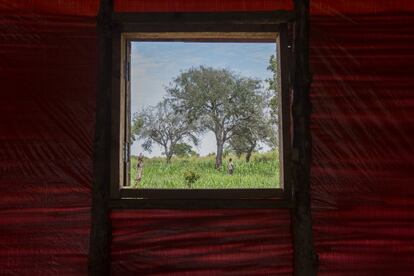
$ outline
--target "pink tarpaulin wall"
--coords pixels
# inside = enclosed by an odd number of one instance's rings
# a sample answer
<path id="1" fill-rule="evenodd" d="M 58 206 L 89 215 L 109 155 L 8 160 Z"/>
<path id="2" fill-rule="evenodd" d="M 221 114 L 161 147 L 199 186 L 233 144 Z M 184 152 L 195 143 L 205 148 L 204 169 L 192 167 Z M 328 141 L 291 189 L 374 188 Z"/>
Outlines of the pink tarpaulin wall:
<path id="1" fill-rule="evenodd" d="M 312 209 L 315 246 L 320 258 L 320 275 L 411 275 L 414 268 L 414 77 L 414 2 L 406 0 L 377 0 L 345 1 L 312 0 L 311 62 L 313 77 L 311 98 L 313 106 L 312 123 L 313 146 L 312 185 Z M 90 219 L 93 144 L 97 73 L 96 17 L 99 1 L 0 0 L 0 275 L 86 275 Z M 113 212 L 112 273 L 118 275 L 292 275 L 293 259 L 290 217 L 288 210 L 206 210 L 200 211 L 142 210 Z M 115 1 L 117 11 L 243 11 L 292 9 L 291 1 L 229 1 L 162 0 L 144 1 Z"/>

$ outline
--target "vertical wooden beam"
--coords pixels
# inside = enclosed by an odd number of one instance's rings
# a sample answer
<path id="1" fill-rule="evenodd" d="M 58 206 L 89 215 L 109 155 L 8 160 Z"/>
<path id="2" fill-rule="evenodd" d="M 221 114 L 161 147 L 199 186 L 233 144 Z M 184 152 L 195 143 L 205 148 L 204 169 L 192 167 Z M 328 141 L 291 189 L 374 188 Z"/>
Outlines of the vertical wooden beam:
<path id="1" fill-rule="evenodd" d="M 98 70 L 98 80 L 97 91 L 95 132 L 93 174 L 91 226 L 88 267 L 89 275 L 94 275 L 104 276 L 110 274 L 110 249 L 111 235 L 109 211 L 110 171 L 111 114 L 110 109 L 111 84 L 112 64 L 112 28 L 111 24 L 112 6 L 112 0 L 100 0 L 100 8 L 97 20 L 98 50 L 99 55 Z"/>
<path id="2" fill-rule="evenodd" d="M 293 0 L 294 4 L 296 17 L 295 30 L 293 92 L 292 114 L 293 120 L 293 136 L 292 177 L 294 192 L 294 207 L 292 211 L 293 221 L 294 247 L 294 274 L 298 276 L 312 276 L 317 274 L 317 256 L 315 252 L 313 244 L 310 187 L 311 144 L 310 122 L 311 104 L 309 95 L 311 82 L 311 75 L 309 71 L 309 0 Z"/>

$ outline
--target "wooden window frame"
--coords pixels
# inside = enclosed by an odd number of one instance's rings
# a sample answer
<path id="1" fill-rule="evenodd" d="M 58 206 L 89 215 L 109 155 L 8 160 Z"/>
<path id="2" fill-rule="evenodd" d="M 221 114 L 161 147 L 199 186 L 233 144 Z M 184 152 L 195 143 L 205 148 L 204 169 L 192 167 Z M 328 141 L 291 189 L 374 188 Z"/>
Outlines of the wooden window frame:
<path id="1" fill-rule="evenodd" d="M 312 107 L 309 96 L 312 79 L 309 62 L 310 8 L 310 0 L 293 0 L 294 12 L 287 14 L 280 13 L 279 23 L 291 21 L 294 16 L 295 19 L 291 59 L 290 66 L 289 84 L 292 86 L 293 94 L 291 117 L 291 131 L 292 137 L 290 179 L 293 198 L 291 208 L 294 263 L 294 275 L 301 276 L 316 276 L 319 264 L 318 258 L 313 243 L 310 186 L 310 171 L 312 155 L 312 142 L 310 128 L 311 113 Z M 96 120 L 94 146 L 91 222 L 88 261 L 88 275 L 104 276 L 110 275 L 111 269 L 111 226 L 110 213 L 112 208 L 127 207 L 125 208 L 146 207 L 141 205 L 134 205 L 135 200 L 123 205 L 118 203 L 123 201 L 112 202 L 110 198 L 111 168 L 111 154 L 115 141 L 111 140 L 111 126 L 109 122 L 113 123 L 114 106 L 110 104 L 113 96 L 112 81 L 117 82 L 116 77 L 112 78 L 113 72 L 113 62 L 112 48 L 113 34 L 117 32 L 114 21 L 118 16 L 113 14 L 113 0 L 101 0 L 97 22 L 98 69 L 96 109 Z M 189 201 L 181 208 L 189 208 Z M 154 204 L 147 202 L 148 207 L 153 208 Z M 134 16 L 139 19 L 141 14 Z M 148 23 L 148 14 L 145 19 Z M 179 207 L 175 202 L 174 206 Z"/>
<path id="2" fill-rule="evenodd" d="M 292 190 L 290 177 L 291 135 L 291 89 L 290 76 L 291 72 L 288 28 L 294 18 L 292 13 L 283 11 L 267 12 L 242 13 L 238 12 L 226 13 L 144 13 L 140 14 L 126 13 L 114 13 L 112 17 L 112 82 L 111 105 L 111 168 L 110 207 L 115 208 L 177 208 L 181 209 L 216 208 L 292 208 Z M 281 69 L 280 80 L 281 89 L 280 98 L 281 105 L 279 117 L 279 126 L 280 144 L 279 148 L 280 168 L 280 181 L 282 188 L 254 189 L 137 189 L 123 187 L 129 171 L 129 165 L 124 162 L 129 160 L 129 146 L 125 141 L 129 135 L 127 126 L 130 119 L 128 96 L 130 85 L 129 75 L 130 41 L 134 40 L 147 41 L 200 41 L 269 42 L 272 37 L 277 38 L 276 42 L 279 65 Z"/>

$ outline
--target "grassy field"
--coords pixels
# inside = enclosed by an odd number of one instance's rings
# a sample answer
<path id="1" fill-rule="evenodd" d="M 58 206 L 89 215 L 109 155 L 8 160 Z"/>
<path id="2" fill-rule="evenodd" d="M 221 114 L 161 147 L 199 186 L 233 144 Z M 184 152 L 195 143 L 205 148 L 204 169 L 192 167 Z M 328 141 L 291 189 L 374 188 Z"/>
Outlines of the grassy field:
<path id="1" fill-rule="evenodd" d="M 165 159 L 157 157 L 144 159 L 144 167 L 142 180 L 137 186 L 135 183 L 135 177 L 137 160 L 135 156 L 131 156 L 131 186 L 138 188 L 153 188 L 172 189 L 191 188 L 195 189 L 212 188 L 222 189 L 229 188 L 279 188 L 279 164 L 278 157 L 276 152 L 268 152 L 266 153 L 254 153 L 249 163 L 246 163 L 243 155 L 240 159 L 230 155 L 223 159 L 223 166 L 221 170 L 214 169 L 215 156 L 201 157 L 191 157 L 185 158 L 177 157 L 173 157 L 170 164 L 166 164 Z M 232 157 L 235 168 L 233 175 L 227 175 L 227 160 Z M 185 174 L 191 172 L 199 177 L 194 183 L 190 184 L 185 180 Z"/>

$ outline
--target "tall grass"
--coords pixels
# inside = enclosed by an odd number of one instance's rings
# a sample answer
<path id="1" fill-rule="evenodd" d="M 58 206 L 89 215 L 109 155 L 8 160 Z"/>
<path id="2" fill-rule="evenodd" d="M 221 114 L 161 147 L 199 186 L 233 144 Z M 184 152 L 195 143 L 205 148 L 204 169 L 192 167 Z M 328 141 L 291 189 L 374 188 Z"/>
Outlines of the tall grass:
<path id="1" fill-rule="evenodd" d="M 235 156 L 230 155 L 223 159 L 223 167 L 219 170 L 214 169 L 215 161 L 215 156 L 182 158 L 180 157 L 173 157 L 170 164 L 165 163 L 165 158 L 156 157 L 144 159 L 144 167 L 142 179 L 140 183 L 135 183 L 136 168 L 137 160 L 135 156 L 131 156 L 131 177 L 130 182 L 132 186 L 137 188 L 170 189 L 193 188 L 197 189 L 212 188 L 222 189 L 231 188 L 279 188 L 279 163 L 277 153 L 273 151 L 265 153 L 254 153 L 249 163 L 246 162 L 244 156 L 238 158 Z M 195 182 L 189 185 L 184 176 L 187 171 L 191 171 L 200 176 Z M 229 157 L 233 159 L 235 169 L 233 175 L 227 175 L 227 165 Z"/>

